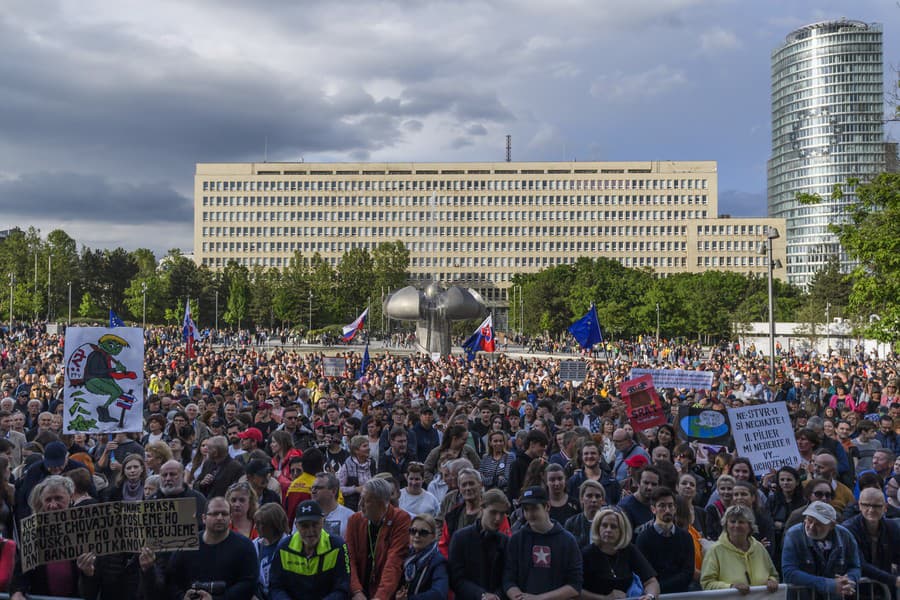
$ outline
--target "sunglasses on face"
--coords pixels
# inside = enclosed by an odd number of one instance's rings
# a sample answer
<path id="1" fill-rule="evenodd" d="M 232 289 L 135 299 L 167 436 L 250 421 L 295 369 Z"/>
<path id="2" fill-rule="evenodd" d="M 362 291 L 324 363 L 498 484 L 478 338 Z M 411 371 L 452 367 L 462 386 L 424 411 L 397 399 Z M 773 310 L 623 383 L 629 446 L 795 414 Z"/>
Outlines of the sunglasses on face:
<path id="1" fill-rule="evenodd" d="M 813 496 L 820 499 L 826 498 L 831 500 L 834 496 L 835 495 L 831 492 L 823 491 L 814 491 Z"/>
<path id="2" fill-rule="evenodd" d="M 434 535 L 433 531 L 426 529 L 420 529 L 412 527 L 409 530 L 409 534 L 412 536 L 420 536 L 424 537 L 427 536 Z"/>

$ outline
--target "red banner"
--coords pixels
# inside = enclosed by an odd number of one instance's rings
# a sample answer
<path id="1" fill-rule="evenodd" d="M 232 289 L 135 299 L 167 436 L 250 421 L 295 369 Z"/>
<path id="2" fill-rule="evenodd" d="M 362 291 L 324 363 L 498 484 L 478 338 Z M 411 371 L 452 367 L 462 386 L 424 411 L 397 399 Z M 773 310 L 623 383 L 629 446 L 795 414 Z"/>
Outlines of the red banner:
<path id="1" fill-rule="evenodd" d="M 643 375 L 643 376 L 620 383 L 620 393 L 626 405 L 627 415 L 634 430 L 639 431 L 653 427 L 659 426 L 666 423 L 665 411 L 655 389 L 651 375 Z"/>

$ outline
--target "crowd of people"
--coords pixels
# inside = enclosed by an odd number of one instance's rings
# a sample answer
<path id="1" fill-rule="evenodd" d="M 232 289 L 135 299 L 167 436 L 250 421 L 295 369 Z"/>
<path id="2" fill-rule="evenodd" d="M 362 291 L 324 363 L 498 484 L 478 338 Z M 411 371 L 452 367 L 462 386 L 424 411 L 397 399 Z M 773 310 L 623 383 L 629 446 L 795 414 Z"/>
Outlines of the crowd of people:
<path id="1" fill-rule="evenodd" d="M 17 599 L 31 594 L 108 599 L 120 598 L 415 599 L 637 598 L 655 600 L 660 594 L 732 588 L 743 594 L 756 585 L 775 591 L 784 582 L 794 598 L 848 598 L 859 592 L 861 577 L 869 578 L 894 594 L 900 585 L 900 459 L 898 373 L 895 357 L 779 355 L 775 381 L 770 381 L 764 358 L 727 345 L 710 349 L 672 344 L 590 360 L 584 382 L 560 381 L 558 359 L 481 354 L 474 360 L 385 352 L 363 365 L 359 353 L 345 352 L 346 368 L 341 376 L 325 376 L 323 354 L 274 349 L 201 345 L 190 360 L 173 330 L 146 331 L 144 430 L 110 435 L 63 434 L 63 338 L 24 325 L 0 339 L 0 534 L 13 539 L 28 515 L 96 502 L 131 502 L 167 498 L 193 498 L 200 538 L 198 551 L 78 556 L 25 571 L 17 560 L 8 591 Z M 676 421 L 680 406 L 727 407 L 786 401 L 795 430 L 801 464 L 761 474 L 731 447 L 712 447 L 687 439 Z M 650 366 L 713 371 L 712 389 L 660 389 L 670 422 L 655 428 L 635 431 L 617 389 L 633 367 Z"/>

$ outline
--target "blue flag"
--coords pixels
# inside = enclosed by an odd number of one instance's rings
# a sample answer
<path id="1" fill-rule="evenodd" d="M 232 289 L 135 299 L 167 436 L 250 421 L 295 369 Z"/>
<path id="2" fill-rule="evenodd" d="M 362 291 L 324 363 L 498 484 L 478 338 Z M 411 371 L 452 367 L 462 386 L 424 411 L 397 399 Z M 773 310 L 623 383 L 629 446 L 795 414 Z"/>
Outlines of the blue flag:
<path id="1" fill-rule="evenodd" d="M 569 326 L 568 330 L 573 336 L 582 348 L 590 350 L 594 345 L 603 341 L 595 305 L 591 304 L 589 311 L 579 320 Z"/>
<path id="2" fill-rule="evenodd" d="M 370 364 L 369 345 L 368 341 L 367 341 L 361 363 L 357 379 L 361 378 L 365 375 L 368 368 Z"/>
<path id="3" fill-rule="evenodd" d="M 109 314 L 109 327 L 112 328 L 119 327 L 123 327 L 126 325 L 124 323 L 112 309 L 110 309 Z"/>

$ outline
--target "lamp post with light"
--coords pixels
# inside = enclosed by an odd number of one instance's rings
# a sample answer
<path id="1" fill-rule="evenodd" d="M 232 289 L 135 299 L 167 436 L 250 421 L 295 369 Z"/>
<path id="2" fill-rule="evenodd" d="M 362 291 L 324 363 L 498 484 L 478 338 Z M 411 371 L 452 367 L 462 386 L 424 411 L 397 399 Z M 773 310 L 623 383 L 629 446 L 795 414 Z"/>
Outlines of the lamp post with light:
<path id="1" fill-rule="evenodd" d="M 768 306 L 769 328 L 769 350 L 770 384 L 774 384 L 776 375 L 775 358 L 775 332 L 774 299 L 773 269 L 782 267 L 780 261 L 773 260 L 773 240 L 778 239 L 780 236 L 777 229 L 770 227 L 765 231 L 766 241 L 760 244 L 759 254 L 766 256 L 767 263 L 768 283 Z"/>

